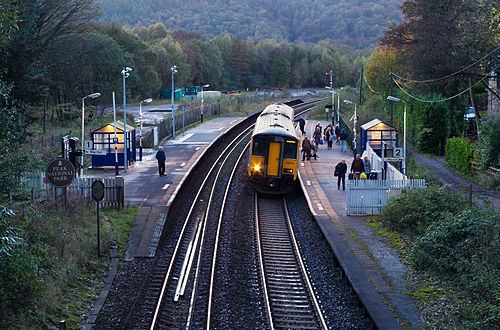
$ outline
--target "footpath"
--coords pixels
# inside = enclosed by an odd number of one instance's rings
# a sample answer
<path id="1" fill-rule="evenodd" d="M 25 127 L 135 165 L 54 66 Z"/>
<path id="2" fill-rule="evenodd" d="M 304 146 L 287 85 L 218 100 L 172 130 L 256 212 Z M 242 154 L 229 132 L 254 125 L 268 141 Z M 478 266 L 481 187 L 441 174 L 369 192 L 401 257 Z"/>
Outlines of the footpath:
<path id="1" fill-rule="evenodd" d="M 340 146 L 334 143 L 332 149 L 328 151 L 326 143 L 318 147 L 318 159 L 305 160 L 300 162 L 299 170 L 300 180 L 311 210 L 321 228 L 326 239 L 330 244 L 345 272 L 368 312 L 378 326 L 385 329 L 408 328 L 420 329 L 424 327 L 420 319 L 419 313 L 408 294 L 409 284 L 405 278 L 407 268 L 400 260 L 396 251 L 389 246 L 366 222 L 364 217 L 346 216 L 346 191 L 337 188 L 337 178 L 333 174 L 335 165 L 345 159 L 349 173 L 354 154 L 348 149 L 347 153 L 340 152 Z M 306 134 L 310 139 L 318 121 L 307 121 L 306 128 Z M 328 125 L 328 121 L 320 121 L 323 128 Z"/>

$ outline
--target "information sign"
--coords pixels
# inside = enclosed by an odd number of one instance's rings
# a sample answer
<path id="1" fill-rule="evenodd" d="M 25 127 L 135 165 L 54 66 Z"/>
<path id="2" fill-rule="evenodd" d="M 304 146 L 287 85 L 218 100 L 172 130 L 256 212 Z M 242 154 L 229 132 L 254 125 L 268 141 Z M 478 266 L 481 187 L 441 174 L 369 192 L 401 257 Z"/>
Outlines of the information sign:
<path id="1" fill-rule="evenodd" d="M 403 149 L 401 148 L 394 148 L 393 151 L 394 157 L 403 157 Z"/>
<path id="2" fill-rule="evenodd" d="M 50 163 L 47 167 L 46 172 L 46 177 L 49 182 L 53 185 L 57 187 L 65 187 L 72 183 L 74 179 L 75 175 L 75 169 L 73 165 L 69 160 L 62 158 L 57 158 Z"/>
<path id="3" fill-rule="evenodd" d="M 97 202 L 101 201 L 104 197 L 104 189 L 105 187 L 103 182 L 99 180 L 95 180 L 97 181 L 93 181 L 91 188 L 92 194 L 92 198 Z"/>

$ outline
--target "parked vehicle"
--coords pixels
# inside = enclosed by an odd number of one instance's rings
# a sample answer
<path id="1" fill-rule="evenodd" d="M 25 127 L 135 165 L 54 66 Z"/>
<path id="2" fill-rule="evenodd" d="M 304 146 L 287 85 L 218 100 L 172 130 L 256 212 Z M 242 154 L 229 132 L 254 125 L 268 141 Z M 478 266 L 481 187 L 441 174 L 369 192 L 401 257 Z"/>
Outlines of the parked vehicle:
<path id="1" fill-rule="evenodd" d="M 466 111 L 464 115 L 464 120 L 468 122 L 469 121 L 474 120 L 476 115 L 473 107 L 469 107 Z"/>

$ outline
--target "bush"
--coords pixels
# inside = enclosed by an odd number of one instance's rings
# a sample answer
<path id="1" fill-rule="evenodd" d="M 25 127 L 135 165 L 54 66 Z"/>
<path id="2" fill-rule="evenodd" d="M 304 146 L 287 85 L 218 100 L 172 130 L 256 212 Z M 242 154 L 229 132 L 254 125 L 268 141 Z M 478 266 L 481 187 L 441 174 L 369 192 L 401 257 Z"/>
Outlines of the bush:
<path id="1" fill-rule="evenodd" d="M 406 189 L 398 196 L 390 200 L 382 209 L 380 217 L 381 221 L 387 226 L 392 229 L 411 236 L 416 236 L 424 233 L 429 225 L 442 219 L 446 213 L 457 213 L 463 209 L 467 204 L 466 200 L 461 196 L 455 194 L 446 187 L 429 186 L 421 189 Z"/>
<path id="2" fill-rule="evenodd" d="M 474 155 L 474 150 L 471 144 L 467 139 L 462 137 L 463 138 L 451 138 L 446 141 L 445 154 L 445 159 L 450 166 L 465 174 L 470 172 L 471 166 L 471 161 Z"/>
<path id="3" fill-rule="evenodd" d="M 448 214 L 443 221 L 432 223 L 424 235 L 417 240 L 411 255 L 414 266 L 442 279 L 450 280 L 461 290 L 465 291 L 466 296 L 493 306 L 499 306 L 500 302 L 500 254 L 499 249 L 500 236 L 500 213 L 490 208 L 484 209 L 469 209 L 457 214 Z M 498 322 L 500 316 L 493 307 L 489 313 Z M 496 322 L 490 319 L 482 326 L 492 326 L 488 322 Z"/>
<path id="4" fill-rule="evenodd" d="M 500 136 L 500 115 L 495 118 L 485 122 L 481 125 L 479 133 L 480 141 L 478 144 L 478 149 L 480 161 L 483 166 L 500 166 L 500 139 L 497 137 Z"/>

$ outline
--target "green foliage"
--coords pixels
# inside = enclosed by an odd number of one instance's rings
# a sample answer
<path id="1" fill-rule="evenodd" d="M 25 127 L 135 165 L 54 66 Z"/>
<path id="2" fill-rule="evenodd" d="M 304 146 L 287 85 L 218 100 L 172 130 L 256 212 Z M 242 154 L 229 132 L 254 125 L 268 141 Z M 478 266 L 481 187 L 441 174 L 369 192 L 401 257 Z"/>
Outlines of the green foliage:
<path id="1" fill-rule="evenodd" d="M 0 260 L 4 260 L 11 256 L 11 253 L 15 246 L 19 241 L 19 238 L 14 228 L 7 222 L 7 218 L 15 214 L 13 211 L 6 208 L 2 207 L 0 214 Z"/>
<path id="2" fill-rule="evenodd" d="M 461 172 L 466 174 L 470 172 L 471 166 L 471 161 L 473 158 L 474 150 L 468 139 L 464 138 L 451 138 L 446 141 L 445 154 L 445 159 L 449 165 Z"/>
<path id="3" fill-rule="evenodd" d="M 418 102 L 415 106 L 421 120 L 415 125 L 419 127 L 417 135 L 417 148 L 420 152 L 435 154 L 441 154 L 445 146 L 446 140 L 450 133 L 450 124 L 451 120 L 450 115 L 450 108 L 449 104 L 445 102 L 433 103 L 422 103 Z M 443 98 L 439 95 L 427 95 L 422 98 L 430 100 Z"/>
<path id="4" fill-rule="evenodd" d="M 206 37 L 211 38 L 224 33 L 228 33 L 242 40 L 252 39 L 257 40 L 270 39 L 300 43 L 305 42 L 314 43 L 324 39 L 339 44 L 347 44 L 356 48 L 363 48 L 373 45 L 387 25 L 387 21 L 400 22 L 400 0 L 374 0 L 370 1 L 354 0 L 347 2 L 309 2 L 302 0 L 248 1 L 250 0 L 208 1 L 140 0 L 136 1 L 124 0 L 99 0 L 104 14 L 101 20 L 131 26 L 139 24 L 151 25 L 160 22 L 170 29 L 179 29 L 190 31 L 202 32 Z"/>
<path id="5" fill-rule="evenodd" d="M 11 87 L 0 81 L 0 121 L 3 125 L 0 125 L 0 199 L 5 198 L 5 194 L 16 189 L 18 183 L 18 179 L 28 165 L 27 163 L 26 152 L 22 151 L 21 147 L 25 139 L 26 125 L 24 121 L 23 113 L 26 107 L 11 97 Z"/>
<path id="6" fill-rule="evenodd" d="M 500 251 L 499 247 L 500 237 L 500 213 L 490 208 L 478 209 L 466 209 L 458 214 L 448 213 L 443 220 L 430 225 L 423 236 L 418 239 L 412 251 L 412 258 L 414 266 L 426 271 L 432 276 L 436 276 L 442 279 L 451 280 L 470 297 L 483 303 L 475 305 L 478 312 L 485 303 L 491 307 L 500 305 Z M 493 307 L 488 311 L 481 311 L 487 315 L 476 315 L 477 321 L 481 327 L 491 328 L 500 321 L 500 314 Z"/>
<path id="7" fill-rule="evenodd" d="M 487 166 L 500 167 L 500 115 L 484 122 L 481 126 L 479 132 L 480 140 L 478 146 L 479 157 L 482 165 Z"/>
<path id="8" fill-rule="evenodd" d="M 445 187 L 429 186 L 421 189 L 411 189 L 403 190 L 401 194 L 391 199 L 383 208 L 380 217 L 381 221 L 390 228 L 410 236 L 415 237 L 425 232 L 428 226 L 443 219 L 445 213 L 456 213 L 463 209 L 467 204 L 463 197 L 455 194 Z"/>

